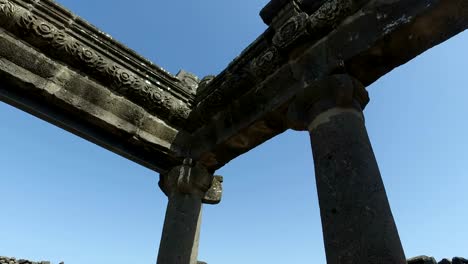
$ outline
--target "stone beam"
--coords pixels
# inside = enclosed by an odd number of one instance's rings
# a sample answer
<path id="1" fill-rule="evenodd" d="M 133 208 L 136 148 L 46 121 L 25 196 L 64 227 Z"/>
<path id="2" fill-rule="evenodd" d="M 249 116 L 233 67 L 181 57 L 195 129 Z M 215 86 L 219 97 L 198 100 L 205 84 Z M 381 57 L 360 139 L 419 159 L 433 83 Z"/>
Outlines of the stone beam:
<path id="1" fill-rule="evenodd" d="M 185 147 L 186 133 L 183 128 L 189 113 L 195 92 L 193 83 L 185 72 L 179 78 L 168 73 L 130 50 L 52 1 L 14 0 L 0 0 L 0 100 L 32 114 L 112 151 L 158 172 L 162 172 L 182 162 L 182 157 L 187 156 Z"/>
<path id="2" fill-rule="evenodd" d="M 333 74 L 345 72 L 353 76 L 367 87 L 372 83 L 396 67 L 405 63 L 425 51 L 464 30 L 468 27 L 468 2 L 464 0 L 333 0 L 323 1 L 321 6 L 305 10 L 301 9 L 300 1 L 283 1 L 277 0 L 278 4 L 267 7 L 268 16 L 277 8 L 279 17 L 265 19 L 265 12 L 261 15 L 271 26 L 220 74 L 214 78 L 204 78 L 200 84 L 194 108 L 189 117 L 193 126 L 187 128 L 195 135 L 191 148 L 193 157 L 212 170 L 218 169 L 235 157 L 244 153 L 289 128 L 305 130 L 301 125 L 290 121 L 286 117 L 287 106 L 301 90 Z"/>

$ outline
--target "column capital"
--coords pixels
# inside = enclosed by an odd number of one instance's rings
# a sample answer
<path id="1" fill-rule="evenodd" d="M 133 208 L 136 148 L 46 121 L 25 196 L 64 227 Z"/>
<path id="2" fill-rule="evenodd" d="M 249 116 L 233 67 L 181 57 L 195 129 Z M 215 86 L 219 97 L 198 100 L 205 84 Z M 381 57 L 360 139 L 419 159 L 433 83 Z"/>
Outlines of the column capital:
<path id="1" fill-rule="evenodd" d="M 160 176 L 159 186 L 164 193 L 169 197 L 177 193 L 184 194 L 191 194 L 199 196 L 203 198 L 205 194 L 211 187 L 214 176 L 205 169 L 201 164 L 195 163 L 192 159 L 188 158 L 184 160 L 183 164 L 175 167 L 165 173 L 161 173 Z"/>
<path id="2" fill-rule="evenodd" d="M 317 81 L 309 85 L 296 95 L 295 99 L 289 104 L 288 117 L 290 122 L 291 128 L 298 130 L 307 130 L 307 128 L 314 120 L 317 116 L 326 111 L 335 108 L 362 111 L 369 101 L 368 93 L 361 82 L 348 74 L 335 74 Z"/>

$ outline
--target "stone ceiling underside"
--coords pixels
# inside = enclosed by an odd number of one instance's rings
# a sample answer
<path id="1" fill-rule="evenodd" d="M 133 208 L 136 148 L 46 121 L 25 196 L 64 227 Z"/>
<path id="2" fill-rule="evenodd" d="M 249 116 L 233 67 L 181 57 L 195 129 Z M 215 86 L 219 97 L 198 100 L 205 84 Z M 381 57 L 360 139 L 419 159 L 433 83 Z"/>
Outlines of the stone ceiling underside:
<path id="1" fill-rule="evenodd" d="M 421 53 L 466 29 L 468 24 L 468 0 L 320 0 L 273 0 L 261 12 L 262 19 L 269 25 L 268 29 L 217 76 L 200 79 L 185 72 L 174 76 L 140 56 L 54 2 L 49 0 L 0 0 L 0 100 L 19 108 L 158 172 L 162 172 L 179 163 L 185 157 L 197 158 L 212 171 L 287 129 L 305 129 L 286 118 L 287 105 L 301 91 L 333 73 L 348 72 L 367 86 L 396 67 L 410 60 Z"/>

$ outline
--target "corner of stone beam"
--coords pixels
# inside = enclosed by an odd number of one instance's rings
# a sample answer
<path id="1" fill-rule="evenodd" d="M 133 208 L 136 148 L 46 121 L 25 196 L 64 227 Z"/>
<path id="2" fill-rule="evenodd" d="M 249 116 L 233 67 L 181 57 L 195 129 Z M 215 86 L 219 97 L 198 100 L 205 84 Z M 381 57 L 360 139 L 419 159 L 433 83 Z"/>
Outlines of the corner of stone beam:
<path id="1" fill-rule="evenodd" d="M 199 78 L 195 75 L 182 69 L 176 74 L 176 78 L 181 81 L 182 84 L 186 87 L 194 94 L 196 93 L 200 82 Z"/>
<path id="2" fill-rule="evenodd" d="M 260 16 L 266 25 L 275 27 L 274 25 L 280 24 L 286 20 L 299 13 L 304 12 L 310 15 L 321 7 L 327 0 L 272 0 L 260 11 Z M 282 21 L 279 23 L 277 22 Z"/>
<path id="3" fill-rule="evenodd" d="M 297 0 L 272 0 L 261 10 L 260 15 L 265 24 L 276 29 L 278 29 L 288 20 L 292 17 L 298 15 L 301 11 Z"/>

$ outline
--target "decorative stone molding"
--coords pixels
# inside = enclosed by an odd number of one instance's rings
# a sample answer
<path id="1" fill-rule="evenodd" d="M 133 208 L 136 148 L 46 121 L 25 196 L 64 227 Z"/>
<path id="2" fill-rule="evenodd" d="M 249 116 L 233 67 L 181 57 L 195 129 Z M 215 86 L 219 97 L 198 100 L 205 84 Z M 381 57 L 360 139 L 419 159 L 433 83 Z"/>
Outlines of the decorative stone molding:
<path id="1" fill-rule="evenodd" d="M 253 90 L 261 90 L 263 81 L 288 62 L 289 53 L 297 47 L 307 44 L 311 46 L 340 24 L 345 18 L 351 15 L 364 5 L 369 0 L 345 0 L 313 1 L 305 0 L 300 1 L 286 0 L 276 0 L 270 2 L 261 14 L 272 16 L 274 11 L 277 18 L 271 18 L 269 29 L 242 53 L 235 61 L 230 64 L 226 70 L 204 86 L 203 93 L 197 94 L 197 104 L 194 108 L 193 120 L 196 125 L 192 128 L 198 128 L 209 121 L 221 109 L 226 109 L 227 105 L 249 92 Z M 238 85 L 238 79 L 251 80 L 243 85 Z"/>
<path id="2" fill-rule="evenodd" d="M 355 4 L 356 0 L 330 0 L 332 1 L 327 1 L 315 12 L 310 16 L 309 21 L 309 33 L 312 35 L 318 35 L 320 36 L 327 33 L 337 26 L 344 18 L 350 15 L 356 11 L 357 7 L 361 7 Z M 363 2 L 362 0 L 359 2 Z"/>
<path id="3" fill-rule="evenodd" d="M 185 98 L 186 102 L 172 94 L 171 88 L 167 86 L 168 82 L 163 80 L 165 77 L 158 80 L 141 78 L 140 74 L 128 69 L 108 56 L 109 52 L 105 53 L 89 46 L 82 40 L 78 39 L 65 28 L 55 25 L 46 18 L 9 0 L 0 0 L 0 26 L 4 28 L 19 38 L 52 57 L 61 60 L 82 71 L 109 87 L 114 92 L 124 96 L 135 102 L 157 116 L 180 125 L 189 116 L 190 108 L 187 102 L 192 99 Z"/>
<path id="4" fill-rule="evenodd" d="M 306 30 L 308 15 L 305 13 L 299 13 L 299 14 L 289 19 L 278 31 L 273 38 L 273 44 L 280 48 L 285 48 L 293 43 L 299 39 L 300 37 L 308 35 Z"/>
<path id="5" fill-rule="evenodd" d="M 264 78 L 275 69 L 279 66 L 279 53 L 276 47 L 270 47 L 270 48 L 266 50 L 257 57 L 253 58 L 250 67 L 250 73 L 257 78 L 260 79 Z"/>

